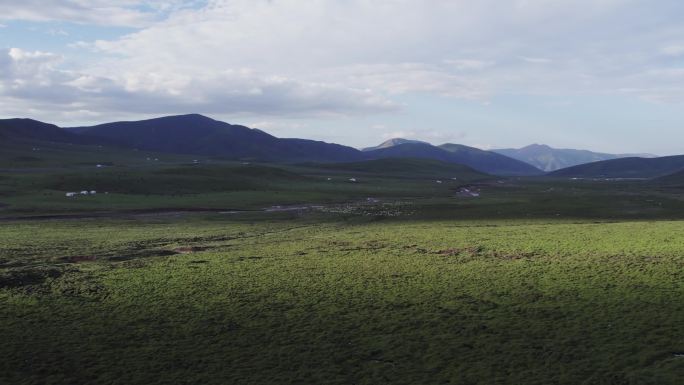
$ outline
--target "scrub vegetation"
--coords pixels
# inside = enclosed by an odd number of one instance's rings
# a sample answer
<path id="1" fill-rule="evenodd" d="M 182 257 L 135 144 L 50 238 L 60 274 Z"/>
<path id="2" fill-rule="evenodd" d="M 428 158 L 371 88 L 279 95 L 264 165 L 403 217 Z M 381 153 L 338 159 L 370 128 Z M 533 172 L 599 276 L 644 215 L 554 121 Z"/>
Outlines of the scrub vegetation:
<path id="1" fill-rule="evenodd" d="M 679 384 L 684 376 L 684 206 L 679 187 L 644 181 L 564 180 L 490 177 L 468 169 L 430 162 L 404 160 L 336 165 L 299 164 L 284 166 L 223 161 L 219 159 L 156 158 L 143 152 L 136 157 L 112 155 L 108 166 L 78 165 L 65 155 L 62 164 L 4 167 L 0 173 L 0 349 L 0 384 L 449 384 Z M 65 197 L 65 191 L 96 190 L 96 195 Z M 478 191 L 477 197 L 460 193 Z"/>

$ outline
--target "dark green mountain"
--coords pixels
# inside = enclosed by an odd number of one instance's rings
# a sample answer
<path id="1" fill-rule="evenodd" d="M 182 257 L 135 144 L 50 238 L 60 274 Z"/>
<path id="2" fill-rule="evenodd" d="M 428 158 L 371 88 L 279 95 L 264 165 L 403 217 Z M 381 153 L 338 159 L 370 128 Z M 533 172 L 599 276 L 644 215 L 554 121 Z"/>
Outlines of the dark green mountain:
<path id="1" fill-rule="evenodd" d="M 201 115 L 192 114 L 137 121 L 108 123 L 89 127 L 78 127 L 68 129 L 71 131 L 109 140 L 124 146 L 143 150 L 184 154 L 190 154 L 249 160 L 294 162 L 303 161 L 311 161 L 334 162 L 360 160 L 364 157 L 360 151 L 350 147 L 322 142 L 302 139 L 285 139 L 277 138 L 262 131 L 239 125 L 234 125 L 212 119 Z"/>
<path id="2" fill-rule="evenodd" d="M 641 158 L 637 157 L 616 159 L 597 162 L 575 166 L 555 171 L 548 174 L 549 176 L 562 177 L 585 178 L 643 178 L 647 179 L 660 177 L 675 173 L 684 169 L 684 155 L 673 156 L 654 158 Z"/>
<path id="3" fill-rule="evenodd" d="M 495 175 L 505 175 L 509 176 L 518 175 L 537 175 L 543 172 L 526 163 L 497 154 L 466 146 L 450 144 L 446 144 L 439 147 L 424 143 L 405 143 L 393 146 L 370 151 L 364 153 L 368 159 L 399 158 L 408 158 L 431 159 L 449 163 L 455 163 L 468 166 L 478 171 Z"/>
<path id="4" fill-rule="evenodd" d="M 499 149 L 491 151 L 528 163 L 544 171 L 552 171 L 577 165 L 606 160 L 630 157 L 654 157 L 653 155 L 647 154 L 615 154 L 599 153 L 585 150 L 567 149 L 557 149 L 546 145 L 534 144 L 518 149 Z"/>

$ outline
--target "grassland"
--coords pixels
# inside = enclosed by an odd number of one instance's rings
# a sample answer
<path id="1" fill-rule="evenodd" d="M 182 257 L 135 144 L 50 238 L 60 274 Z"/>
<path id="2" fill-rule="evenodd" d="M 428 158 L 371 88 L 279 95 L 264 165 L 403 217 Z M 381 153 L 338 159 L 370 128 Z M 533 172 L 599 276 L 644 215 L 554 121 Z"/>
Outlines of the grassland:
<path id="1" fill-rule="evenodd" d="M 684 374 L 684 206 L 680 189 L 645 183 L 484 177 L 471 171 L 417 162 L 409 164 L 295 165 L 258 165 L 212 159 L 193 159 L 132 152 L 123 154 L 92 147 L 76 158 L 68 154 L 72 149 L 56 146 L 52 155 L 32 160 L 9 154 L 0 176 L 0 244 L 0 384 L 642 384 L 680 384 Z M 110 193 L 66 199 L 64 191 L 83 189 Z M 469 198 L 459 193 L 464 187 L 481 195 Z M 94 167 L 108 157 L 107 167 Z"/>
<path id="2" fill-rule="evenodd" d="M 544 221 L 479 221 L 475 222 L 380 220 L 360 216 L 342 220 L 323 214 L 282 213 L 257 220 L 252 214 L 187 216 L 172 218 L 15 222 L 2 224 L 3 244 L 0 334 L 2 359 L 0 382 L 14 384 L 82 383 L 119 384 L 205 383 L 210 384 L 298 384 L 302 383 L 483 384 L 677 384 L 684 374 L 684 287 L 684 222 L 561 223 Z"/>

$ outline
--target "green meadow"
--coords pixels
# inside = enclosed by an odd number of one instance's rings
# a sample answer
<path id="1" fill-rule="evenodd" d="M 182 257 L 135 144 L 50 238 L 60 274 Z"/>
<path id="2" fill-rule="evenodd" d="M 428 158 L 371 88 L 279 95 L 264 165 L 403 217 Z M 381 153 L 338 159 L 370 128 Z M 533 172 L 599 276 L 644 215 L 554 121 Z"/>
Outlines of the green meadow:
<path id="1" fill-rule="evenodd" d="M 342 220 L 323 214 L 285 214 L 257 218 L 249 215 L 206 214 L 169 217 L 8 222 L 0 226 L 3 239 L 0 346 L 2 382 L 22 384 L 154 384 L 177 383 L 233 384 L 492 384 L 678 384 L 684 374 L 684 236 L 684 222 L 559 223 L 546 221 L 412 221 L 355 217 Z"/>
<path id="2" fill-rule="evenodd" d="M 584 181 L 490 177 L 460 168 L 418 161 L 326 165 L 306 164 L 281 166 L 210 160 L 197 164 L 186 158 L 147 160 L 148 155 L 113 155 L 107 167 L 77 164 L 67 157 L 57 166 L 15 164 L 0 173 L 0 384 L 607 384 L 681 384 L 684 373 L 684 209 L 680 189 L 636 181 Z M 65 191 L 98 190 L 98 194 L 66 198 Z"/>

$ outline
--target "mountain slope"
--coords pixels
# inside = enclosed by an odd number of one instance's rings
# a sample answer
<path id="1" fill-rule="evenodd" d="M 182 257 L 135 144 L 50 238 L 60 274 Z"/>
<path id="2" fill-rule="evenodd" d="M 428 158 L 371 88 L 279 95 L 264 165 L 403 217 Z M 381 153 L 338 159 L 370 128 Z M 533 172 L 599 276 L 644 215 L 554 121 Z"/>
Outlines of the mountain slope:
<path id="1" fill-rule="evenodd" d="M 17 141 L 28 142 L 32 141 L 65 143 L 84 144 L 91 144 L 100 142 L 104 142 L 88 136 L 74 134 L 55 125 L 46 123 L 31 119 L 16 119 L 4 119 L 0 120 L 0 138 L 6 141 Z"/>
<path id="2" fill-rule="evenodd" d="M 468 166 L 478 171 L 496 175 L 536 175 L 542 172 L 531 166 L 519 161 L 501 156 L 491 155 L 485 151 L 465 146 L 453 145 L 444 145 L 452 151 L 425 143 L 406 143 L 393 146 L 365 152 L 367 159 L 400 158 L 407 158 L 430 159 L 450 163 L 455 163 Z"/>
<path id="3" fill-rule="evenodd" d="M 416 140 L 412 140 L 400 138 L 392 138 L 384 142 L 377 146 L 364 148 L 362 151 L 371 151 L 384 148 L 387 148 L 403 144 L 410 144 L 408 143 L 416 144 L 420 143 L 421 144 L 429 144 L 429 143 L 421 141 Z"/>
<path id="4" fill-rule="evenodd" d="M 660 185 L 669 186 L 684 187 L 684 170 L 683 170 L 667 175 L 655 179 L 652 181 Z"/>
<path id="5" fill-rule="evenodd" d="M 673 156 L 654 158 L 640 158 L 636 157 L 615 159 L 597 162 L 575 166 L 555 171 L 548 174 L 549 176 L 562 177 L 593 178 L 655 178 L 675 173 L 684 169 L 684 155 Z"/>
<path id="6" fill-rule="evenodd" d="M 68 130 L 114 141 L 128 147 L 154 151 L 224 157 L 232 159 L 245 159 L 265 161 L 349 161 L 362 159 L 362 153 L 358 150 L 345 146 L 316 141 L 300 139 L 280 139 L 259 130 L 239 125 L 233 125 L 196 114 L 173 116 L 137 121 L 108 123 L 90 127 L 76 127 Z"/>
<path id="7" fill-rule="evenodd" d="M 546 145 L 534 144 L 518 149 L 500 149 L 491 151 L 514 158 L 532 165 L 544 171 L 552 171 L 577 165 L 606 160 L 630 157 L 653 157 L 653 155 L 647 154 L 613 154 L 599 153 L 586 150 L 566 149 L 557 149 Z"/>
<path id="8" fill-rule="evenodd" d="M 447 143 L 439 146 L 439 148 L 444 149 L 460 159 L 462 163 L 483 171 L 489 170 L 492 174 L 513 175 L 536 175 L 541 174 L 540 170 L 526 163 L 504 155 L 493 152 L 458 144 Z"/>
<path id="9" fill-rule="evenodd" d="M 460 180 L 466 180 L 483 179 L 489 176 L 464 165 L 444 162 L 436 160 L 428 159 L 394 158 L 385 158 L 358 162 L 338 163 L 320 164 L 315 167 L 333 171 L 345 171 L 386 176 L 390 175 L 408 178 L 429 178 L 446 179 L 457 178 Z"/>

